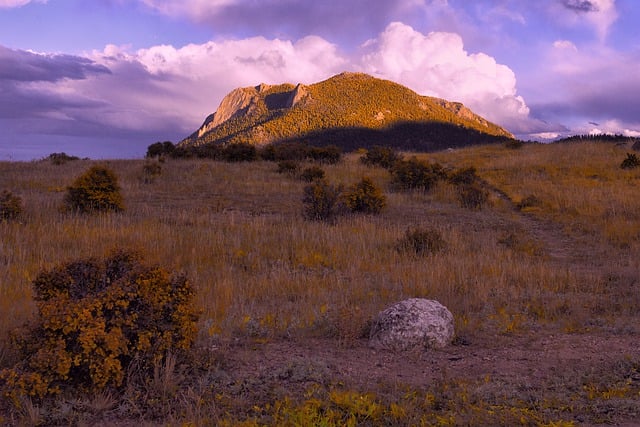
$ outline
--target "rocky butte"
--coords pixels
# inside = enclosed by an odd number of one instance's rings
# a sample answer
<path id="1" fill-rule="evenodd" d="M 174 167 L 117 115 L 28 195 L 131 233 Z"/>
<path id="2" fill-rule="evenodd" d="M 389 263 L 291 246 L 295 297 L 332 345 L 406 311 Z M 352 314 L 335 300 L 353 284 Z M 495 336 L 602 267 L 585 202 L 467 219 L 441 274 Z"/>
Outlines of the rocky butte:
<path id="1" fill-rule="evenodd" d="M 462 104 L 433 97 L 422 96 L 399 84 L 360 73 L 342 73 L 323 81 L 309 85 L 284 83 L 277 85 L 260 84 L 254 87 L 236 88 L 224 97 L 216 111 L 208 116 L 200 128 L 178 144 L 185 147 L 214 144 L 246 143 L 260 145 L 271 143 L 299 141 L 314 145 L 334 144 L 348 150 L 375 145 L 390 145 L 400 148 L 426 151 L 484 143 L 500 142 L 513 137 L 508 131 L 476 114 Z"/>

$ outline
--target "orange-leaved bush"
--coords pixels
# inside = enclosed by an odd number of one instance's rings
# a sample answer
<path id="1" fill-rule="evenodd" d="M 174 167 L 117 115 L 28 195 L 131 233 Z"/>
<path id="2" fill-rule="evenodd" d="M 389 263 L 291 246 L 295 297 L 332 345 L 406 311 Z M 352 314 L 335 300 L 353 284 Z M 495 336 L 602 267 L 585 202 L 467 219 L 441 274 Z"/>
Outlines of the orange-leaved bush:
<path id="1" fill-rule="evenodd" d="M 117 177 L 114 172 L 105 166 L 95 165 L 88 170 L 76 179 L 72 185 L 67 188 L 67 193 L 65 199 L 65 204 L 68 209 L 85 213 L 89 212 L 106 211 L 121 211 L 124 209 L 123 198 L 121 195 Z"/>
<path id="2" fill-rule="evenodd" d="M 184 275 L 170 274 L 160 267 L 146 265 L 140 255 L 134 251 L 117 250 L 104 259 L 85 259 L 67 263 L 42 272 L 36 277 L 33 283 L 39 317 L 36 322 L 14 338 L 22 360 L 12 368 L 0 372 L 0 392 L 18 404 L 23 396 L 41 398 L 59 393 L 64 390 L 93 391 L 119 388 L 125 385 L 127 371 L 134 363 L 135 369 L 150 370 L 169 352 L 173 354 L 189 351 L 196 337 L 197 310 L 193 306 L 194 289 Z"/>
<path id="3" fill-rule="evenodd" d="M 344 197 L 346 206 L 353 212 L 377 214 L 386 206 L 386 198 L 380 188 L 378 188 L 370 178 L 365 177 L 360 181 L 352 186 L 345 192 Z"/>

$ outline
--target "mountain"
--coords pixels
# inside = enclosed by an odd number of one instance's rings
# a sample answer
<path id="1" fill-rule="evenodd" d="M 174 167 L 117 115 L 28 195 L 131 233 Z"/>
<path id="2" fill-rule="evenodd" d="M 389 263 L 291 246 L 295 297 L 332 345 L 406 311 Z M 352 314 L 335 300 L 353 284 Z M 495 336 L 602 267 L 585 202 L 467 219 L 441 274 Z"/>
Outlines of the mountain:
<path id="1" fill-rule="evenodd" d="M 502 141 L 513 137 L 509 132 L 477 115 L 462 104 L 432 97 L 422 96 L 399 84 L 360 73 L 342 73 L 324 81 L 306 86 L 301 84 L 260 85 L 255 87 L 237 88 L 224 97 L 216 112 L 208 116 L 202 126 L 178 145 L 188 147 L 211 144 L 247 143 L 260 145 L 288 141 L 303 141 L 313 145 L 335 144 L 347 150 L 374 145 L 391 145 L 405 149 L 430 150 Z"/>

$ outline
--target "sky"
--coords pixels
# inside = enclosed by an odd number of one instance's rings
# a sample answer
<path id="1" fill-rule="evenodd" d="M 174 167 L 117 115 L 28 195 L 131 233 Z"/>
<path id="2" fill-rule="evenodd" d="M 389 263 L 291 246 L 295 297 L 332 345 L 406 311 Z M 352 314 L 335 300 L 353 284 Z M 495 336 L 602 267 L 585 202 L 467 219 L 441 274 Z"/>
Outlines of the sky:
<path id="1" fill-rule="evenodd" d="M 286 82 L 312 84 L 344 71 L 362 72 L 403 84 L 418 93 L 458 101 L 522 139 L 547 140 L 574 134 L 616 133 L 640 137 L 640 0 L 135 0 L 0 0 L 0 161 L 40 159 L 55 151 L 90 158 L 140 158 L 151 143 L 169 140 L 176 143 L 196 130 L 233 88 Z"/>

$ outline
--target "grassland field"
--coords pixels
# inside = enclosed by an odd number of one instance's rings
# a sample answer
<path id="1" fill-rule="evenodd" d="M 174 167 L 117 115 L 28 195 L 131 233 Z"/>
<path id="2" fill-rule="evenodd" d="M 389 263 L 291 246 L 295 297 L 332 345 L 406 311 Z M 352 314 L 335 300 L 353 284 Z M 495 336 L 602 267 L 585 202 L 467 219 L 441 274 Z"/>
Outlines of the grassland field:
<path id="1" fill-rule="evenodd" d="M 273 162 L 228 163 L 205 160 L 169 160 L 161 164 L 162 173 L 150 183 L 143 178 L 144 160 L 72 161 L 58 166 L 48 162 L 0 162 L 0 188 L 22 197 L 25 211 L 18 221 L 0 222 L 0 368 L 9 367 L 16 356 L 8 343 L 9 332 L 35 315 L 31 283 L 39 272 L 67 260 L 103 255 L 116 247 L 140 249 L 149 261 L 186 274 L 195 286 L 201 315 L 198 369 L 164 365 L 165 379 L 143 393 L 90 396 L 63 409 L 63 401 L 28 405 L 1 418 L 8 423 L 212 425 L 567 425 L 632 424 L 640 415 L 640 169 L 624 170 L 619 167 L 630 147 L 610 143 L 592 142 L 553 145 L 525 144 L 520 150 L 494 145 L 415 155 L 455 169 L 474 165 L 490 197 L 480 211 L 461 208 L 454 186 L 443 181 L 429 192 L 392 190 L 388 170 L 362 165 L 357 154 L 347 154 L 337 165 L 323 165 L 328 181 L 350 185 L 367 176 L 386 192 L 387 206 L 379 215 L 344 215 L 333 223 L 306 220 L 301 213 L 304 182 L 277 172 Z M 393 364 L 387 354 L 373 354 L 366 348 L 366 330 L 371 319 L 388 305 L 411 296 L 436 299 L 452 311 L 457 327 L 453 350 L 406 357 L 412 379 L 396 377 L 392 368 L 376 381 L 363 379 L 374 371 L 362 359 Z M 583 347 L 564 371 L 531 379 L 537 361 L 523 358 L 530 369 L 494 376 L 467 364 L 456 374 L 442 367 L 469 354 L 479 354 L 478 365 L 493 352 L 508 360 L 508 352 L 535 347 L 551 337 Z M 85 215 L 62 211 L 66 187 L 92 164 L 105 164 L 118 175 L 126 206 L 122 213 Z M 443 251 L 422 257 L 397 251 L 397 246 L 407 229 L 425 226 L 439 231 L 447 245 Z M 439 360 L 438 368 L 421 381 L 413 368 Z M 288 375 L 270 376 L 251 364 L 262 364 L 273 372 L 288 368 Z M 359 374 L 344 373 L 349 362 Z M 525 391 L 515 386 L 532 381 Z M 492 370 L 510 369 L 507 363 Z"/>

